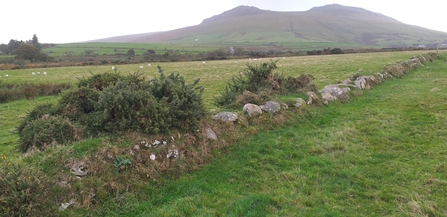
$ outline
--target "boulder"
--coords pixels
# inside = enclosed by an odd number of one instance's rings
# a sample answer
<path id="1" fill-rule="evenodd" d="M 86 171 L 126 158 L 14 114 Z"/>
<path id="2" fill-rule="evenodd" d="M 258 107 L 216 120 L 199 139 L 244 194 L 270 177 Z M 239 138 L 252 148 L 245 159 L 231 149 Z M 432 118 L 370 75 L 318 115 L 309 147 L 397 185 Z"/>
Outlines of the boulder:
<path id="1" fill-rule="evenodd" d="M 275 113 L 279 111 L 280 111 L 281 105 L 277 102 L 271 101 L 267 101 L 265 104 L 260 106 L 260 108 L 264 111 L 271 113 Z"/>
<path id="2" fill-rule="evenodd" d="M 372 84 L 374 84 L 376 83 L 375 78 L 374 76 L 358 76 L 354 83 L 356 87 L 360 89 L 370 89 Z"/>
<path id="3" fill-rule="evenodd" d="M 325 101 L 332 101 L 342 99 L 346 99 L 349 97 L 345 94 L 348 93 L 350 91 L 350 87 L 340 88 L 339 85 L 337 85 L 331 84 L 326 86 L 321 90 L 318 92 L 322 93 L 322 100 Z"/>
<path id="4" fill-rule="evenodd" d="M 306 105 L 306 104 L 305 100 L 301 98 L 297 98 L 296 101 L 297 102 L 293 105 L 296 107 L 302 107 Z"/>
<path id="5" fill-rule="evenodd" d="M 226 122 L 235 122 L 238 118 L 237 114 L 230 112 L 221 112 L 213 116 L 213 118 L 222 120 Z"/>
<path id="6" fill-rule="evenodd" d="M 248 103 L 246 104 L 245 104 L 243 108 L 243 112 L 247 114 L 250 117 L 254 117 L 258 116 L 262 114 L 262 108 L 261 110 L 260 106 L 254 104 Z"/>

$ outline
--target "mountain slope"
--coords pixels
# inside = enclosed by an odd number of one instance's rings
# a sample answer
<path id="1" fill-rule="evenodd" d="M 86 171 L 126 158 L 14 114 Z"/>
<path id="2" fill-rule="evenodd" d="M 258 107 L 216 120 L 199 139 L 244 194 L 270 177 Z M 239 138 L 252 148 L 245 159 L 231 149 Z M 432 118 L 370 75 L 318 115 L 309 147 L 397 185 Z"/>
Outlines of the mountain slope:
<path id="1" fill-rule="evenodd" d="M 247 6 L 240 6 L 212 17 L 203 20 L 202 24 L 169 31 L 134 37 L 126 42 L 151 43 L 171 43 L 188 44 L 192 43 L 213 44 L 273 44 L 302 43 L 318 43 L 322 42 L 344 44 L 352 46 L 356 44 L 385 47 L 417 44 L 438 43 L 447 39 L 447 33 L 435 31 L 415 26 L 404 24 L 392 18 L 360 8 L 343 6 L 336 4 L 316 7 L 304 12 L 279 12 L 264 10 Z M 108 41 L 119 40 L 119 37 Z"/>

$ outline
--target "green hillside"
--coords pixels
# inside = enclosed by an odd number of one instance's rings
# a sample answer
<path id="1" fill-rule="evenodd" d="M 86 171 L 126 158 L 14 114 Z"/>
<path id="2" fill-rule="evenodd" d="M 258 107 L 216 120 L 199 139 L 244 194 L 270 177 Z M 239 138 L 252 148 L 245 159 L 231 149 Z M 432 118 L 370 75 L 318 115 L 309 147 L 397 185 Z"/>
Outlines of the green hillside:
<path id="1" fill-rule="evenodd" d="M 281 12 L 269 11 L 247 6 L 241 6 L 204 20 L 201 24 L 165 32 L 161 32 L 148 35 L 141 34 L 142 37 L 126 36 L 100 40 L 106 42 L 123 42 L 127 38 L 127 42 L 151 43 L 204 44 L 221 44 L 236 45 L 247 44 L 284 46 L 285 44 L 296 43 L 312 44 L 319 43 L 336 43 L 339 47 L 346 48 L 371 47 L 400 47 L 441 43 L 447 40 L 447 33 L 435 31 L 402 23 L 392 18 L 360 8 L 343 6 L 334 4 L 315 8 L 302 12 Z"/>

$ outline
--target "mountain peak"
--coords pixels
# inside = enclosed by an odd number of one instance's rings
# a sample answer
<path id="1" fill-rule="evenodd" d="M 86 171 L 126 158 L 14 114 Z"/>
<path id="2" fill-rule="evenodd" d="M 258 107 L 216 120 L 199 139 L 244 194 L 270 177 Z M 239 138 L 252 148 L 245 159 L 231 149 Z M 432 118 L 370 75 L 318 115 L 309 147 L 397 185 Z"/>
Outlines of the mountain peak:
<path id="1" fill-rule="evenodd" d="M 220 14 L 203 20 L 202 23 L 207 23 L 215 21 L 229 19 L 237 17 L 254 15 L 267 12 L 264 10 L 262 10 L 253 6 L 248 6 L 242 5 L 224 12 Z"/>
<path id="2" fill-rule="evenodd" d="M 337 4 L 329 4 L 331 5 L 327 5 L 318 7 L 314 7 L 309 10 L 309 12 L 317 12 L 329 14 L 337 16 L 358 16 L 369 17 L 377 19 L 377 18 L 386 19 L 391 19 L 395 21 L 395 20 L 382 14 L 373 12 L 362 8 L 347 6 L 345 6 Z"/>

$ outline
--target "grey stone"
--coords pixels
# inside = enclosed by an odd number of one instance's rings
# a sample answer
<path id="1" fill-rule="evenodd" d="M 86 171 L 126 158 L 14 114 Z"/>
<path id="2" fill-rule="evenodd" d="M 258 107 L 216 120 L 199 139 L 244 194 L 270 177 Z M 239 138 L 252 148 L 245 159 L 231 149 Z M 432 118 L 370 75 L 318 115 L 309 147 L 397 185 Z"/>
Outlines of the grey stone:
<path id="1" fill-rule="evenodd" d="M 215 140 L 217 139 L 217 136 L 215 132 L 209 127 L 208 127 L 204 130 L 206 130 L 207 137 L 210 139 Z"/>
<path id="2" fill-rule="evenodd" d="M 260 108 L 264 111 L 271 113 L 275 113 L 279 111 L 280 111 L 281 106 L 280 105 L 278 102 L 271 101 L 267 101 L 265 104 L 260 106 Z"/>
<path id="3" fill-rule="evenodd" d="M 322 100 L 325 101 L 332 101 L 340 99 L 345 99 L 349 97 L 345 94 L 347 93 L 351 90 L 350 89 L 349 87 L 341 88 L 337 85 L 331 84 L 326 86 L 321 90 L 318 92 L 322 93 Z"/>
<path id="4" fill-rule="evenodd" d="M 301 98 L 297 98 L 296 101 L 297 102 L 293 105 L 296 107 L 301 107 L 306 105 L 306 104 L 305 100 Z"/>
<path id="5" fill-rule="evenodd" d="M 262 114 L 262 108 L 261 110 L 260 106 L 254 104 L 248 103 L 249 104 L 245 104 L 243 108 L 243 112 L 247 114 L 250 117 L 254 117 L 258 116 Z"/>
<path id="6" fill-rule="evenodd" d="M 238 118 L 237 114 L 230 112 L 221 112 L 213 116 L 213 118 L 222 120 L 226 122 L 235 122 Z"/>

